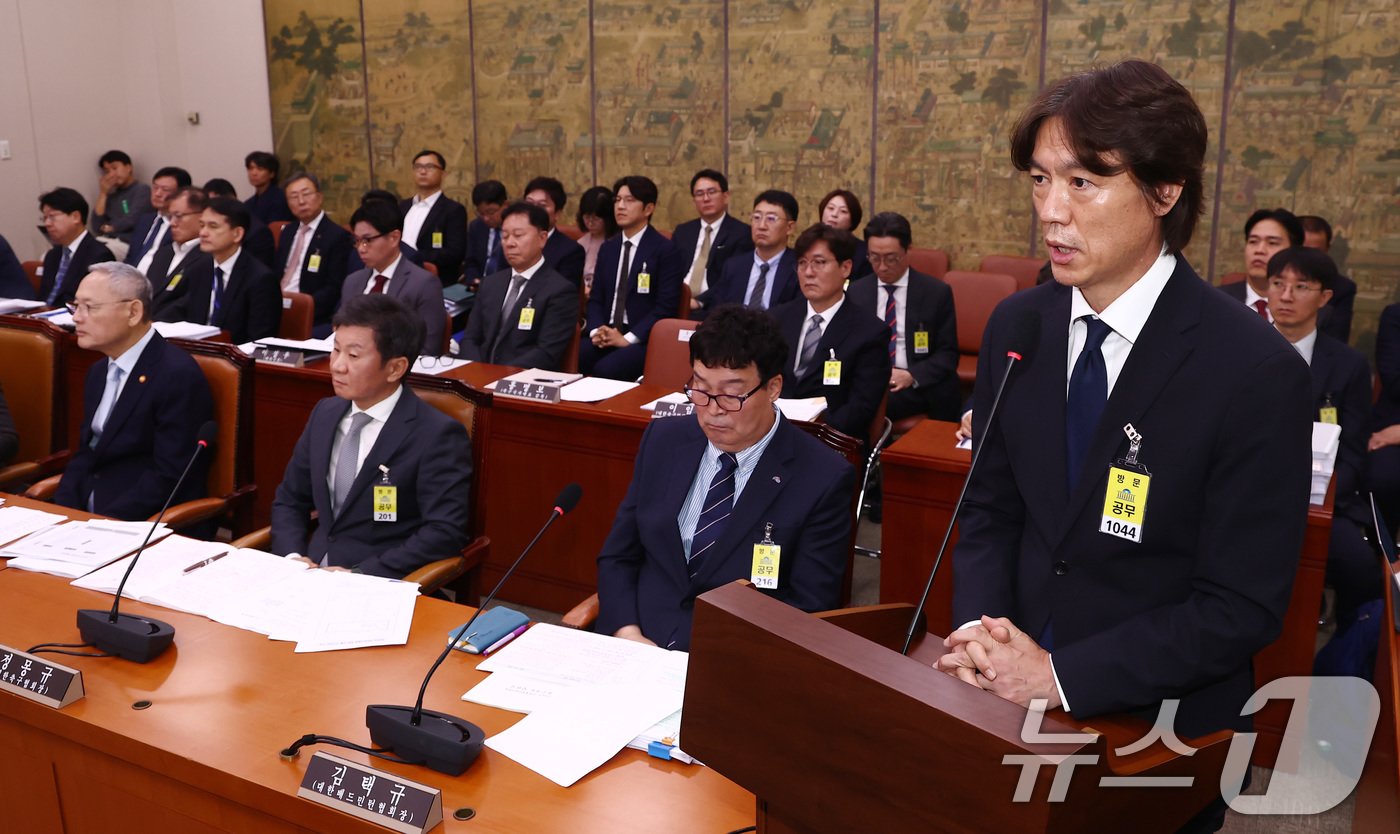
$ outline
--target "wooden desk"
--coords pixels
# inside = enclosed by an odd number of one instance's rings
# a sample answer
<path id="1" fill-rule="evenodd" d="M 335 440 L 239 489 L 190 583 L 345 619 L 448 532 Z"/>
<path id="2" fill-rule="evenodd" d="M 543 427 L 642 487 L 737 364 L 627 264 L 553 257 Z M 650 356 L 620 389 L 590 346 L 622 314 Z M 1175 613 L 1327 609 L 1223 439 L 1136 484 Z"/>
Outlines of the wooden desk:
<path id="1" fill-rule="evenodd" d="M 451 628 L 461 624 L 469 612 L 461 606 L 420 597 L 408 645 L 295 656 L 292 645 L 161 608 L 124 601 L 129 610 L 151 614 L 176 626 L 176 647 L 146 666 L 109 658 L 55 658 L 83 671 L 87 697 L 60 711 L 0 691 L 0 780 L 6 787 L 5 830 L 38 834 L 67 831 L 378 832 L 385 830 L 294 796 L 312 750 L 323 749 L 362 763 L 370 757 L 338 748 L 310 748 L 296 761 L 281 761 L 277 751 L 303 734 L 313 731 L 368 744 L 363 712 L 370 703 L 411 703 L 419 681 Z M 488 748 L 462 777 L 451 777 L 422 768 L 375 761 L 374 766 L 443 789 L 445 822 L 436 832 L 576 832 L 729 831 L 755 823 L 754 797 L 710 769 L 657 760 L 630 749 L 566 790 Z M 75 609 L 110 606 L 111 596 L 73 588 L 59 578 L 15 570 L 0 571 L 0 642 L 23 648 L 40 642 L 76 640 Z M 467 718 L 491 736 L 516 722 L 520 715 L 459 701 L 458 697 L 484 676 L 465 655 L 455 654 L 440 668 L 428 691 L 425 706 Z M 477 812 L 469 822 L 453 821 L 452 811 L 467 806 Z M 153 706 L 137 712 L 131 704 L 144 698 Z"/>
<path id="2" fill-rule="evenodd" d="M 970 464 L 971 451 L 954 449 L 956 423 L 927 420 L 922 422 L 881 453 L 884 520 L 882 527 L 880 603 L 917 602 Z M 1257 686 L 1285 676 L 1310 674 L 1316 646 L 1317 619 L 1320 611 L 1332 514 L 1332 494 L 1330 490 L 1324 506 L 1310 506 L 1302 555 L 1280 638 L 1255 656 L 1255 677 Z M 1258 712 L 1253 720 L 1259 735 L 1254 752 L 1254 763 L 1273 767 L 1287 719 L 1290 704 L 1275 701 Z M 951 554 L 957 539 L 956 529 L 928 602 L 928 631 L 947 634 L 951 629 L 952 572 Z"/>

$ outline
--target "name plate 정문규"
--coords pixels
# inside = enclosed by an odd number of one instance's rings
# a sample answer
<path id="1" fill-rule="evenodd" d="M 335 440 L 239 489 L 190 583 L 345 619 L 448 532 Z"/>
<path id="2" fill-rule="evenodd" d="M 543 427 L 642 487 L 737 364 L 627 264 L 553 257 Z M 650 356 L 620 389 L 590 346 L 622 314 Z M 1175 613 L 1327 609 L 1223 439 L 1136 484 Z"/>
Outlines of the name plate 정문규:
<path id="1" fill-rule="evenodd" d="M 81 671 L 47 661 L 34 655 L 0 645 L 0 690 L 8 691 L 53 708 L 62 708 L 83 697 L 84 693 Z"/>

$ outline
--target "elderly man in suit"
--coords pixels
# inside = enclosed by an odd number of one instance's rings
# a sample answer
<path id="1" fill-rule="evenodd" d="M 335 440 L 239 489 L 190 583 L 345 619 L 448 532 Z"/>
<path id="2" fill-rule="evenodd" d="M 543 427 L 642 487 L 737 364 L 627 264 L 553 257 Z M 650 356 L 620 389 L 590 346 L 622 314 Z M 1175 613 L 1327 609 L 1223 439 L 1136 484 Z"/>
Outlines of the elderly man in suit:
<path id="1" fill-rule="evenodd" d="M 683 255 L 690 253 L 691 263 L 686 279 L 691 291 L 691 308 L 693 318 L 703 317 L 701 296 L 719 281 L 724 265 L 732 255 L 753 250 L 751 230 L 747 224 L 729 215 L 730 194 L 727 177 L 720 171 L 707 168 L 694 173 L 690 182 L 691 194 L 698 216 L 677 226 L 672 235 L 672 242 Z"/>
<path id="2" fill-rule="evenodd" d="M 89 272 L 93 264 L 115 260 L 112 251 L 86 231 L 89 209 L 86 200 L 75 189 L 60 187 L 42 195 L 39 199 L 43 227 L 53 246 L 43 258 L 43 273 L 38 297 L 51 306 L 60 306 L 72 300 L 80 283 Z"/>
<path id="3" fill-rule="evenodd" d="M 696 330 L 689 343 L 693 374 L 685 392 L 696 407 L 693 415 L 654 420 L 644 434 L 629 487 L 598 558 L 598 632 L 687 651 L 695 598 L 703 592 L 738 579 L 751 579 L 761 592 L 808 612 L 838 607 L 849 555 L 854 469 L 840 456 L 783 418 L 774 403 L 783 391 L 787 347 L 769 315 L 733 304 L 718 309 Z M 772 560 L 759 566 L 759 556 Z"/>
<path id="4" fill-rule="evenodd" d="M 187 280 L 189 288 L 178 311 L 180 320 L 212 325 L 228 332 L 233 343 L 240 344 L 275 336 L 279 331 L 282 309 L 281 296 L 276 275 L 263 264 L 244 251 L 241 245 L 252 217 L 244 203 L 230 198 L 217 198 L 201 213 L 199 247 L 209 257 L 188 268 Z"/>
<path id="5" fill-rule="evenodd" d="M 600 246 L 592 290 L 589 296 L 585 328 L 581 338 L 579 364 L 582 373 L 621 380 L 635 380 L 644 371 L 647 337 L 656 321 L 677 315 L 684 269 L 683 257 L 672 243 L 649 225 L 659 196 L 655 183 L 647 177 L 634 175 L 621 178 L 614 184 L 614 214 L 622 232 Z"/>
<path id="6" fill-rule="evenodd" d="M 581 245 L 557 229 L 557 218 L 567 205 L 567 196 L 563 184 L 553 177 L 540 176 L 533 179 L 526 185 L 522 198 L 526 203 L 540 207 L 545 211 L 548 219 L 548 233 L 543 252 L 546 265 L 571 282 L 577 290 L 581 289 L 586 253 Z"/>
<path id="7" fill-rule="evenodd" d="M 276 271 L 281 277 L 281 291 L 300 292 L 313 296 L 315 303 L 314 322 L 319 335 L 329 334 L 331 317 L 338 307 L 352 249 L 351 235 L 331 219 L 322 209 L 324 198 L 317 178 L 305 171 L 290 176 L 285 185 L 286 200 L 297 222 L 284 228 L 279 240 Z"/>
<path id="8" fill-rule="evenodd" d="M 852 282 L 846 294 L 852 302 L 876 316 L 890 328 L 889 353 L 892 364 L 887 415 L 892 421 L 921 414 L 940 420 L 958 420 L 962 398 L 957 373 L 959 355 L 954 300 L 950 287 L 940 279 L 910 269 L 908 254 L 913 235 L 908 220 L 895 212 L 876 214 L 865 227 L 868 259 L 875 273 Z"/>
<path id="9" fill-rule="evenodd" d="M 78 445 L 64 472 L 54 499 L 59 504 L 134 522 L 159 512 L 194 453 L 199 428 L 213 416 L 212 396 L 204 375 L 190 355 L 168 343 L 150 326 L 150 282 L 132 266 L 115 262 L 96 263 L 78 286 L 71 308 L 79 347 L 105 355 L 87 373 L 84 391 L 84 414 Z M 200 454 L 173 500 L 177 503 L 205 496 L 208 457 Z"/>
<path id="10" fill-rule="evenodd" d="M 416 357 L 425 330 L 418 316 L 388 294 L 350 295 L 334 319 L 334 345 L 329 367 L 335 395 L 315 405 L 277 489 L 272 509 L 271 550 L 280 555 L 302 558 L 317 566 L 399 578 L 430 562 L 453 555 L 466 543 L 472 466 L 471 443 L 464 426 L 419 399 L 403 382 Z M 311 532 L 311 511 L 319 514 L 315 532 Z M 375 505 L 390 503 L 388 512 Z M 376 490 L 385 500 L 375 501 Z"/>
<path id="11" fill-rule="evenodd" d="M 826 397 L 827 407 L 822 419 L 838 431 L 865 440 L 890 382 L 889 330 L 883 322 L 849 301 L 843 287 L 852 267 L 855 239 L 849 232 L 819 223 L 806 229 L 796 240 L 797 272 L 803 297 L 771 310 L 794 358 L 784 365 L 784 389 L 787 396 L 797 398 Z"/>
<path id="12" fill-rule="evenodd" d="M 426 149 L 419 152 L 412 161 L 416 192 L 413 197 L 402 201 L 400 208 L 404 217 L 403 239 L 413 246 L 425 261 L 435 265 L 442 286 L 456 284 L 462 273 L 466 249 L 467 222 L 465 206 L 447 197 L 441 189 L 446 167 L 445 158 L 437 151 Z"/>
<path id="13" fill-rule="evenodd" d="M 1127 61 L 1049 84 L 1021 117 L 1012 134 L 1012 163 L 1030 175 L 1032 199 L 1056 280 L 1002 301 L 986 326 L 978 372 L 974 428 L 982 466 L 968 487 L 954 559 L 954 624 L 937 667 L 1021 705 L 1040 698 L 1080 719 L 1125 710 L 1155 721 L 1168 698 L 1176 710 L 1169 730 L 1186 738 L 1250 724 L 1241 711 L 1254 689 L 1250 658 L 1277 637 L 1289 599 L 1307 519 L 1312 408 L 1307 364 L 1259 315 L 1202 282 L 1181 255 L 1202 210 L 1206 122 L 1190 93 L 1154 63 Z M 1187 830 L 1214 830 L 1224 821 L 1224 801 L 1203 809 Z M 987 417 L 1011 349 L 1020 353 L 993 423 Z"/>
<path id="14" fill-rule="evenodd" d="M 560 370 L 569 345 L 574 337 L 578 306 L 578 287 L 549 267 L 543 254 L 548 232 L 548 216 L 544 208 L 519 201 L 507 207 L 502 214 L 501 239 L 508 268 L 484 279 L 459 347 L 461 358 L 529 368 Z"/>
<path id="15" fill-rule="evenodd" d="M 419 352 L 424 355 L 436 356 L 442 353 L 445 328 L 445 310 L 441 284 L 435 277 L 403 256 L 400 247 L 403 220 L 395 205 L 382 201 L 367 201 L 352 215 L 353 242 L 367 267 L 347 277 L 342 300 L 366 294 L 388 294 L 416 313 L 425 324 L 424 339 Z"/>

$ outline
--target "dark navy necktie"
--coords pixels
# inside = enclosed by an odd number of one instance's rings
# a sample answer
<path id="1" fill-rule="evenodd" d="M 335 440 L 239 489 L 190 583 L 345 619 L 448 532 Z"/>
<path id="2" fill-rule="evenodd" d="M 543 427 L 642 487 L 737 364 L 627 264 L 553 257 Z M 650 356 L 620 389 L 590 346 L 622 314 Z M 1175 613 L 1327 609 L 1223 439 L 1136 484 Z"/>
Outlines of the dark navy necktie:
<path id="1" fill-rule="evenodd" d="M 1104 321 L 1092 316 L 1084 316 L 1087 327 L 1087 337 L 1083 348 L 1075 363 L 1069 382 L 1066 412 L 1066 443 L 1067 483 L 1069 492 L 1073 493 L 1085 456 L 1101 417 L 1108 396 L 1107 371 L 1101 348 L 1106 337 L 1113 331 Z"/>
<path id="2" fill-rule="evenodd" d="M 710 551 L 722 535 L 732 512 L 735 487 L 734 477 L 737 467 L 737 457 L 732 453 L 720 453 L 719 460 L 720 468 L 713 477 L 708 489 L 701 515 L 697 521 L 688 563 L 688 573 L 692 579 L 697 575 Z"/>

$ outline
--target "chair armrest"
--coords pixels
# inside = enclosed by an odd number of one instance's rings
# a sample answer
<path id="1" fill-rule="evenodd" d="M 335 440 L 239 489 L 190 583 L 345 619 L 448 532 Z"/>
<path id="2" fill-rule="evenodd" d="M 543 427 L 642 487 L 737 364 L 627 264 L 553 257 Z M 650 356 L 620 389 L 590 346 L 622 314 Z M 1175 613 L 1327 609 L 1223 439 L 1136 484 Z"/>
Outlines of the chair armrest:
<path id="1" fill-rule="evenodd" d="M 186 529 L 198 523 L 221 516 L 228 506 L 228 500 L 224 498 L 202 498 L 181 503 L 166 510 L 163 521 L 168 526 L 176 530 Z M 159 514 L 154 514 L 146 520 L 154 522 Z"/>
<path id="2" fill-rule="evenodd" d="M 596 620 L 599 612 L 599 600 L 596 592 L 575 606 L 562 617 L 561 626 L 582 630 L 590 628 Z"/>
<path id="3" fill-rule="evenodd" d="M 230 544 L 237 549 L 253 549 L 267 552 L 270 545 L 271 533 L 271 527 L 267 526 L 233 540 Z"/>
<path id="4" fill-rule="evenodd" d="M 24 497 L 35 500 L 46 501 L 50 501 L 56 493 L 62 476 L 60 475 L 54 475 L 38 482 L 33 485 L 24 493 Z"/>
<path id="5" fill-rule="evenodd" d="M 28 483 L 63 471 L 71 456 L 71 452 L 66 450 L 32 461 L 18 462 L 0 469 L 0 485 L 7 485 L 19 483 Z"/>
<path id="6" fill-rule="evenodd" d="M 404 581 L 417 583 L 420 587 L 420 593 L 425 595 L 434 593 L 449 583 L 470 571 L 479 570 L 489 552 L 490 539 L 483 536 L 473 540 L 458 555 L 429 563 L 420 567 L 404 577 Z"/>

